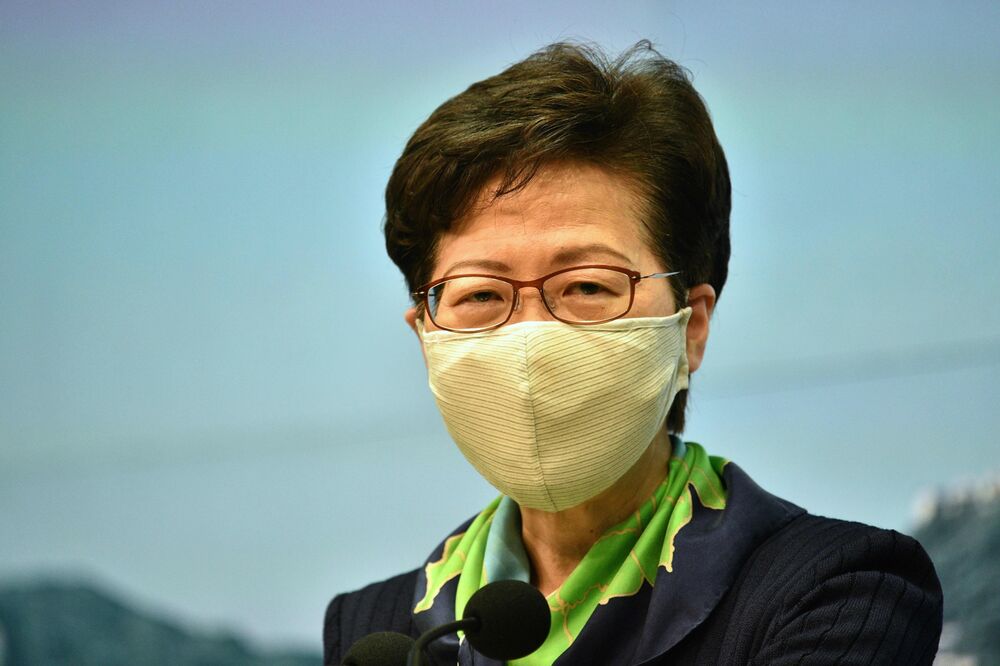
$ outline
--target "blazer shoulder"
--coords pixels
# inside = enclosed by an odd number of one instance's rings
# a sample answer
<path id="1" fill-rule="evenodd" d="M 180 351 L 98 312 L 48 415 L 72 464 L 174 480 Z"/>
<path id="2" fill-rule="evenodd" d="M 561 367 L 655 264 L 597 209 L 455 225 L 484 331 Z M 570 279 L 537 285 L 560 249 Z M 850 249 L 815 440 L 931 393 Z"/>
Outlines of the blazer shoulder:
<path id="1" fill-rule="evenodd" d="M 821 661 L 848 658 L 868 663 L 930 663 L 936 650 L 942 619 L 942 591 L 930 557 L 915 539 L 903 534 L 858 523 L 805 514 L 792 520 L 758 548 L 741 575 L 744 601 L 765 601 L 771 612 L 757 659 L 762 663 L 792 663 L 806 655 Z"/>
<path id="2" fill-rule="evenodd" d="M 383 631 L 393 631 L 415 636 L 412 620 L 412 606 L 419 568 L 366 586 L 358 590 L 337 595 L 329 603 L 326 610 L 323 629 L 324 665 L 334 666 L 340 663 L 344 655 L 357 640 L 371 633 Z"/>
<path id="3" fill-rule="evenodd" d="M 766 540 L 755 552 L 748 565 L 757 569 L 765 566 L 771 575 L 794 577 L 804 584 L 815 584 L 831 576 L 852 571 L 876 571 L 899 576 L 923 588 L 940 592 L 940 586 L 931 560 L 920 544 L 914 538 L 893 530 L 883 529 L 860 523 L 806 514 L 792 520 Z"/>

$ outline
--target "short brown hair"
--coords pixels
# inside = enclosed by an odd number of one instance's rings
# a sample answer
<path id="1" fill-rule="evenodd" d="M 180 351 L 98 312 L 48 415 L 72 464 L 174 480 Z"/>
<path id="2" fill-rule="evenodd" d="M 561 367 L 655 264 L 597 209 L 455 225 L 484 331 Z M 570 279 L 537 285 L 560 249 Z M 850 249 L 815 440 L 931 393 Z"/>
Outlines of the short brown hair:
<path id="1" fill-rule="evenodd" d="M 494 198 L 519 190 L 546 164 L 574 161 L 594 165 L 631 181 L 644 202 L 644 224 L 651 250 L 673 271 L 681 271 L 671 284 L 678 305 L 685 303 L 689 287 L 708 282 L 719 296 L 726 280 L 730 252 L 729 225 L 731 190 L 727 164 L 703 101 L 691 84 L 687 72 L 643 40 L 612 61 L 595 47 L 564 43 L 552 44 L 443 103 L 413 134 L 395 166 L 386 189 L 385 237 L 388 254 L 403 273 L 411 292 L 431 279 L 438 239 L 469 211 L 490 179 L 499 176 L 501 184 L 487 196 Z M 669 431 L 676 433 L 683 431 L 687 391 L 679 393 L 666 420 Z"/>

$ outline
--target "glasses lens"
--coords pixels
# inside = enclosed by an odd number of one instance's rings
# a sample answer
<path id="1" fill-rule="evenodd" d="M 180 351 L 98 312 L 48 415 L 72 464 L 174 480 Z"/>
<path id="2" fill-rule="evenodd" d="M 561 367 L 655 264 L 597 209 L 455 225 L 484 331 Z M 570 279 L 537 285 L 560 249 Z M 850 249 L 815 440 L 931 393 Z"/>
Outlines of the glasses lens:
<path id="1" fill-rule="evenodd" d="M 597 268 L 580 268 L 553 276 L 544 283 L 543 288 L 547 302 L 555 315 L 565 321 L 581 323 L 597 322 L 615 318 L 623 315 L 628 311 L 632 295 L 632 285 L 629 276 L 616 270 Z"/>
<path id="2" fill-rule="evenodd" d="M 483 277 L 457 277 L 445 281 L 431 288 L 428 294 L 428 304 L 432 321 L 438 326 L 455 330 L 473 330 L 485 328 L 499 324 L 506 320 L 513 307 L 513 289 L 510 284 L 493 278 Z"/>

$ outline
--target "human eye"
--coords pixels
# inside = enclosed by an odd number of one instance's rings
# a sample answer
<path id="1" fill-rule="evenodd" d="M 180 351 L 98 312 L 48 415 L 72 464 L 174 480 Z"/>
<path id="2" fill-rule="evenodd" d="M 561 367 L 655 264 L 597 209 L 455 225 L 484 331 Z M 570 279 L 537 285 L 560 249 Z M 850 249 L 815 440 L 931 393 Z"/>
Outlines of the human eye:
<path id="1" fill-rule="evenodd" d="M 441 303 L 443 307 L 456 308 L 465 308 L 488 307 L 507 303 L 506 284 L 490 278 L 458 278 L 447 283 L 447 288 L 443 290 Z"/>
<path id="2" fill-rule="evenodd" d="M 502 300 L 501 296 L 496 291 L 490 290 L 479 290 L 469 294 L 465 299 L 466 300 L 475 303 L 485 303 L 494 300 Z"/>
<path id="3" fill-rule="evenodd" d="M 618 315 L 628 308 L 631 288 L 628 275 L 618 270 L 593 267 L 585 267 L 556 274 L 547 282 L 544 288 L 551 297 L 550 306 L 563 319 L 583 322 L 594 321 L 602 321 Z"/>
<path id="4" fill-rule="evenodd" d="M 590 300 L 619 297 L 628 286 L 622 279 L 622 275 L 618 273 L 601 269 L 574 271 L 566 274 L 565 279 L 561 281 L 559 292 L 560 297 L 564 299 Z"/>
<path id="5" fill-rule="evenodd" d="M 609 293 L 607 286 L 595 281 L 581 281 L 583 280 L 567 284 L 563 293 L 566 296 L 575 295 L 583 297 L 590 297 L 604 295 Z"/>

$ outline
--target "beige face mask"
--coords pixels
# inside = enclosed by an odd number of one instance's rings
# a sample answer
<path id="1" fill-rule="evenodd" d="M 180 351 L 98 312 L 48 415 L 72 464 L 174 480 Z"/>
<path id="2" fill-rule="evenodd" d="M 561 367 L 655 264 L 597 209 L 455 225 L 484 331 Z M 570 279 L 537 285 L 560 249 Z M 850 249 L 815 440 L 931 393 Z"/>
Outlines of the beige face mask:
<path id="1" fill-rule="evenodd" d="M 533 321 L 512 324 L 484 333 L 425 332 L 418 320 L 429 372 L 429 384 L 451 435 L 471 464 L 496 488 L 522 506 L 550 511 L 562 511 L 593 497 L 610 487 L 637 461 L 663 425 L 676 392 L 687 387 L 686 326 L 692 309 L 686 308 L 668 317 L 626 318 L 598 325 L 574 326 L 552 321 Z"/>

